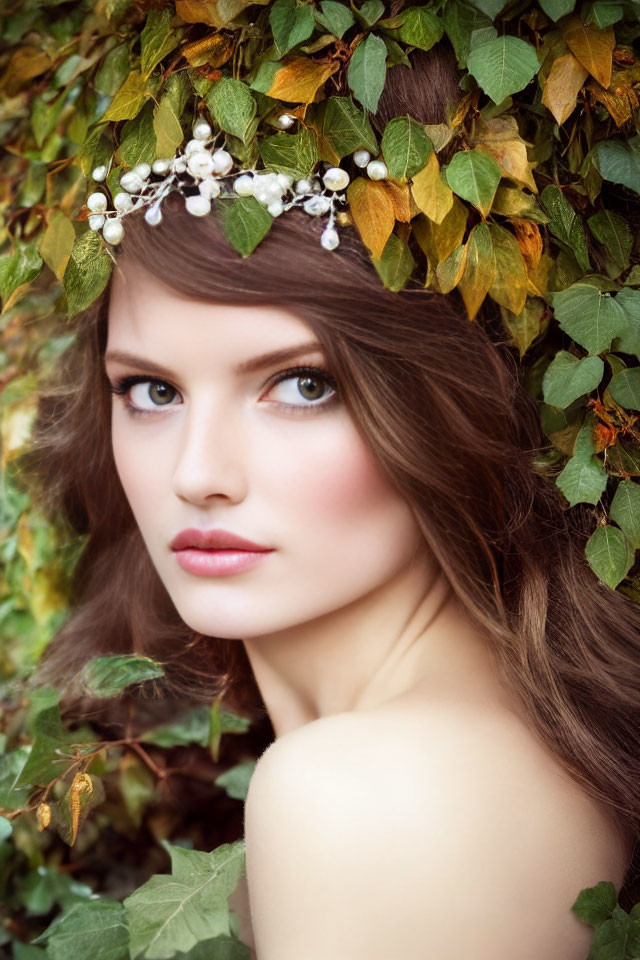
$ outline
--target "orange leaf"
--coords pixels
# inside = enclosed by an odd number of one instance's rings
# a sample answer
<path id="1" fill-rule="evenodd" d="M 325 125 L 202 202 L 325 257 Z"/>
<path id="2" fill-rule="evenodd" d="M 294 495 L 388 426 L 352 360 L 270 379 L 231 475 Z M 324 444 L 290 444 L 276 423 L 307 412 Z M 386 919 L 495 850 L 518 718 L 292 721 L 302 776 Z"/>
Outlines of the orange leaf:
<path id="1" fill-rule="evenodd" d="M 380 258 L 395 225 L 395 214 L 393 202 L 383 182 L 357 176 L 347 187 L 347 198 L 351 215 L 361 238 L 375 259 Z"/>
<path id="2" fill-rule="evenodd" d="M 234 47 L 234 43 L 230 35 L 217 32 L 206 37 L 184 45 L 180 51 L 192 67 L 198 67 L 206 64 L 213 67 L 219 67 L 228 61 L 232 55 Z"/>
<path id="3" fill-rule="evenodd" d="M 440 166 L 435 152 L 431 152 L 425 165 L 412 179 L 411 191 L 418 208 L 425 213 L 429 219 L 440 224 L 453 206 L 453 193 L 450 187 L 443 181 L 440 170 Z"/>
<path id="4" fill-rule="evenodd" d="M 411 202 L 411 197 L 410 188 L 408 183 L 401 184 L 389 179 L 382 181 L 378 181 L 383 184 L 391 199 L 394 209 L 395 218 L 401 222 L 408 223 L 417 212 Z"/>
<path id="5" fill-rule="evenodd" d="M 528 271 L 530 270 L 535 271 L 539 265 L 543 249 L 543 243 L 541 234 L 538 225 L 530 220 L 515 218 L 510 221 L 514 228 L 517 242 L 526 265 Z"/>
<path id="6" fill-rule="evenodd" d="M 272 84 L 266 95 L 288 102 L 309 103 L 313 101 L 320 87 L 325 83 L 328 78 L 340 68 L 340 62 L 323 62 L 313 61 L 306 57 L 301 57 L 291 61 L 278 70 L 274 76 Z"/>
<path id="7" fill-rule="evenodd" d="M 91 794 L 93 791 L 93 784 L 90 776 L 85 773 L 76 773 L 69 790 L 68 801 L 71 817 L 72 830 L 70 846 L 74 844 L 76 839 L 79 823 L 81 808 L 81 802 L 80 798 L 81 794 L 86 793 Z"/>
<path id="8" fill-rule="evenodd" d="M 586 24 L 578 17 L 572 17 L 565 25 L 563 31 L 563 37 L 571 52 L 587 71 L 604 87 L 608 87 L 611 81 L 613 51 L 615 46 L 615 36 L 612 26 L 602 30 Z"/>
<path id="9" fill-rule="evenodd" d="M 541 102 L 550 110 L 559 126 L 563 123 L 573 111 L 576 105 L 578 95 L 589 73 L 570 51 L 563 55 L 554 60 L 545 83 Z"/>

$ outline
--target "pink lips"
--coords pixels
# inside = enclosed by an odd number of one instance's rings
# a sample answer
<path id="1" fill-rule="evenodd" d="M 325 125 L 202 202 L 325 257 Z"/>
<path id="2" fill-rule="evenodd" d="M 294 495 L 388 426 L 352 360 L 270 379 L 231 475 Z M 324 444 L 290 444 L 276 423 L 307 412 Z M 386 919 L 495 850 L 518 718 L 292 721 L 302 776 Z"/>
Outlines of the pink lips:
<path id="1" fill-rule="evenodd" d="M 273 548 L 268 548 L 224 530 L 201 530 L 194 527 L 182 531 L 173 538 L 171 546 L 181 567 L 191 573 L 202 576 L 225 576 L 251 568 L 260 562 L 268 553 L 273 552 Z"/>

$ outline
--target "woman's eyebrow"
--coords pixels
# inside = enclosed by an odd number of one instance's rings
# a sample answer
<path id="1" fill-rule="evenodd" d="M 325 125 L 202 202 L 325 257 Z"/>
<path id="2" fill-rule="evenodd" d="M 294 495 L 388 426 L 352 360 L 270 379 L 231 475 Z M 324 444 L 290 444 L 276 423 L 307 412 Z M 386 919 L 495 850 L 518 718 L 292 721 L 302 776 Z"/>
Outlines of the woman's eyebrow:
<path id="1" fill-rule="evenodd" d="M 321 346 L 316 340 L 270 352 L 250 359 L 239 364 L 234 368 L 234 372 L 239 374 L 253 372 L 271 365 L 289 360 L 306 353 L 323 350 Z M 171 370 L 154 362 L 127 352 L 112 349 L 105 354 L 104 360 L 129 364 L 150 373 L 173 378 L 175 376 Z"/>

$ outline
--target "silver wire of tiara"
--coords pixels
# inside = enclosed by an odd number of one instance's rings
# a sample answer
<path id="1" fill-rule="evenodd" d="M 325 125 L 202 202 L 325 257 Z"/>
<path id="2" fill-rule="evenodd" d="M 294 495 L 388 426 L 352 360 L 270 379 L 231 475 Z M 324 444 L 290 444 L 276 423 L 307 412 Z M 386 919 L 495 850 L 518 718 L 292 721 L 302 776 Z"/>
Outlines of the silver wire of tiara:
<path id="1" fill-rule="evenodd" d="M 88 219 L 90 229 L 100 231 L 107 244 L 117 245 L 125 236 L 121 218 L 146 205 L 145 220 L 151 227 L 160 224 L 163 218 L 161 204 L 167 193 L 197 186 L 198 194 L 185 195 L 185 207 L 193 216 L 205 216 L 211 212 L 213 200 L 219 197 L 255 197 L 274 218 L 295 206 L 301 206 L 309 215 L 320 216 L 329 213 L 329 219 L 320 239 L 321 246 L 333 251 L 339 244 L 334 207 L 337 202 L 347 205 L 345 190 L 350 181 L 349 172 L 338 166 L 330 166 L 321 174 L 316 172 L 295 182 L 290 174 L 252 168 L 241 168 L 231 172 L 235 162 L 227 150 L 215 147 L 221 132 L 214 137 L 211 126 L 201 119 L 192 127 L 193 138 L 171 159 L 157 159 L 152 164 L 140 163 L 120 177 L 121 190 L 113 198 L 114 210 L 107 210 L 108 198 L 102 191 L 91 192 L 86 203 L 91 213 Z M 388 172 L 384 160 L 372 159 L 370 153 L 364 149 L 353 152 L 353 160 L 358 167 L 365 168 L 369 177 L 375 180 L 385 179 Z M 93 169 L 92 177 L 95 182 L 105 181 L 108 167 L 104 164 Z M 290 114 L 282 114 L 277 122 L 281 129 L 287 129 L 295 120 Z M 194 179 L 190 182 L 179 178 L 185 172 Z M 149 180 L 152 173 L 165 176 L 160 180 Z M 291 200 L 284 199 L 286 193 L 294 194 Z M 235 178 L 231 187 L 225 180 Z"/>

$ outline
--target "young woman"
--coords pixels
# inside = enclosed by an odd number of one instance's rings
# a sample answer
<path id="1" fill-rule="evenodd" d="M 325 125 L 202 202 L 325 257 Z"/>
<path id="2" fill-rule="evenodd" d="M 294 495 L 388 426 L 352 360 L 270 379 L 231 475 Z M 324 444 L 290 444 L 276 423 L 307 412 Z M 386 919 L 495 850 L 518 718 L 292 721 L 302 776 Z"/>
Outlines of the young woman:
<path id="1" fill-rule="evenodd" d="M 387 960 L 391 956 L 445 960 L 585 960 L 592 933 L 570 910 L 581 890 L 607 879 L 635 902 L 633 851 L 638 822 L 640 609 L 630 599 L 597 583 L 582 554 L 592 524 L 588 509 L 565 510 L 558 490 L 535 469 L 535 454 L 546 445 L 535 404 L 521 383 L 516 358 L 494 316 L 469 324 L 456 299 L 413 288 L 395 294 L 384 289 L 354 231 L 343 230 L 336 252 L 319 245 L 322 224 L 297 209 L 278 219 L 268 236 L 246 260 L 230 248 L 215 217 L 193 218 L 179 197 L 167 197 L 162 225 L 152 228 L 131 214 L 109 287 L 83 318 L 56 391 L 45 397 L 37 435 L 44 506 L 60 506 L 72 524 L 90 536 L 78 569 L 72 614 L 44 658 L 42 678 L 63 682 L 71 698 L 80 664 L 98 652 L 133 649 L 179 662 L 183 679 L 197 669 L 194 637 L 209 655 L 209 685 L 237 691 L 254 681 L 276 736 L 257 764 L 245 806 L 247 885 L 233 901 L 244 917 L 241 934 L 260 960 Z M 388 83 L 376 120 L 405 111 L 424 123 L 442 120 L 452 74 L 434 54 Z"/>

